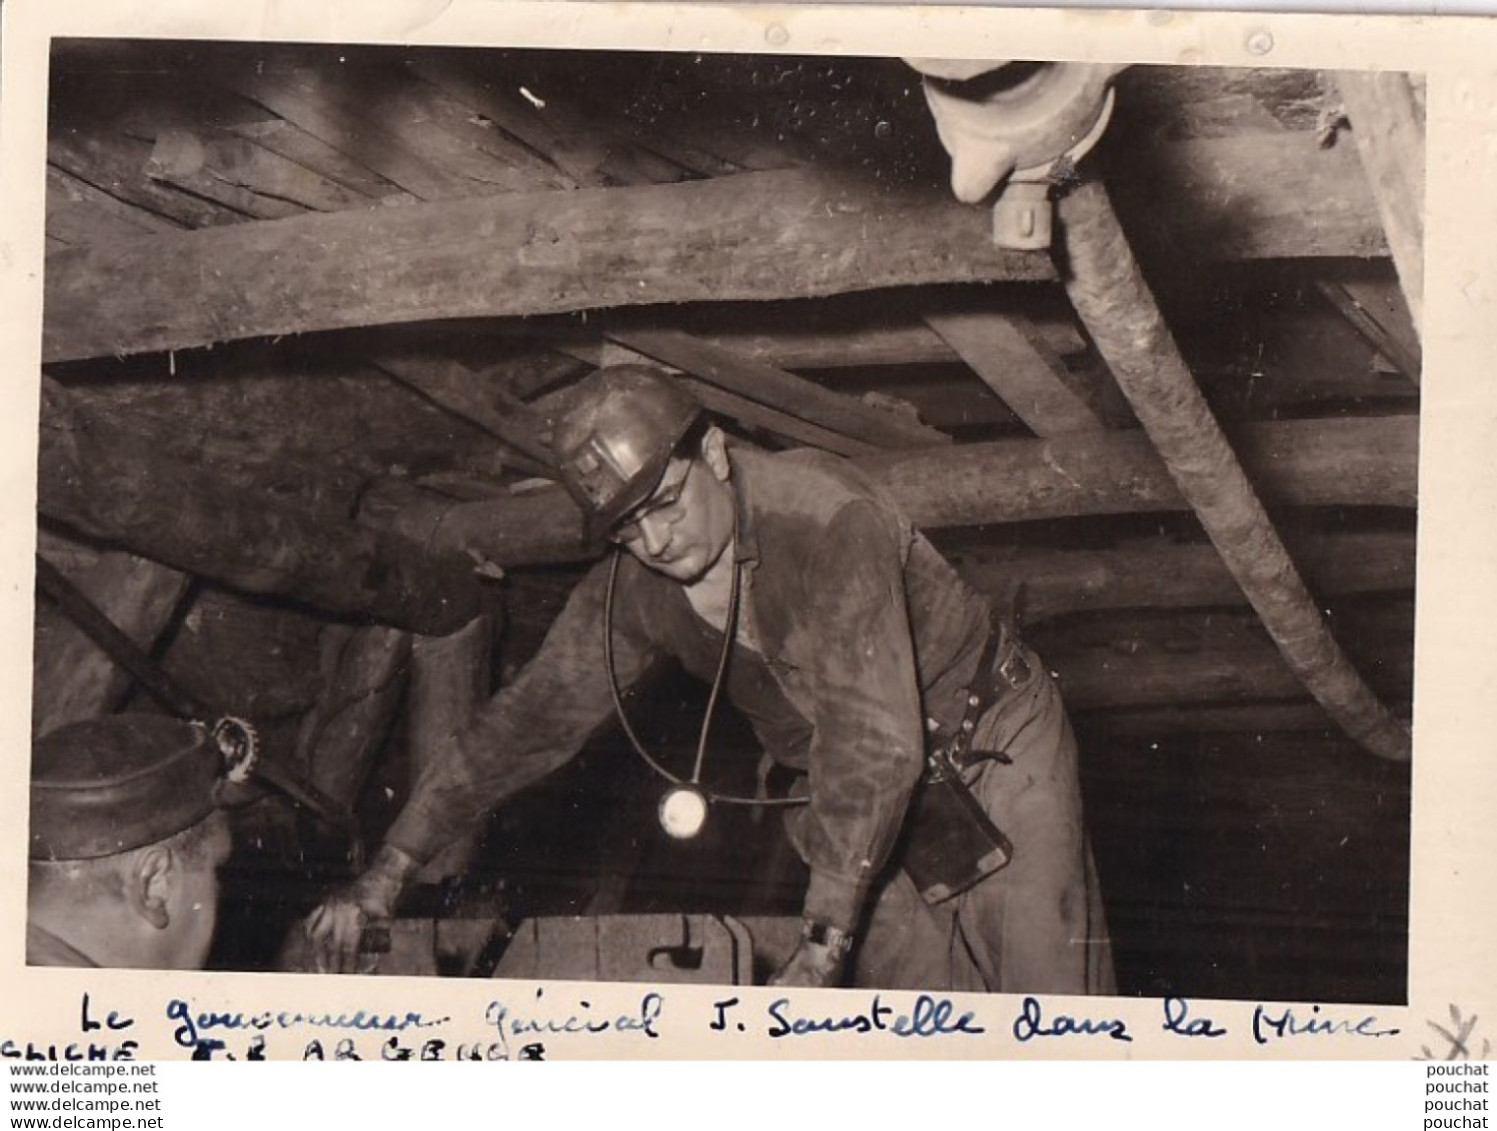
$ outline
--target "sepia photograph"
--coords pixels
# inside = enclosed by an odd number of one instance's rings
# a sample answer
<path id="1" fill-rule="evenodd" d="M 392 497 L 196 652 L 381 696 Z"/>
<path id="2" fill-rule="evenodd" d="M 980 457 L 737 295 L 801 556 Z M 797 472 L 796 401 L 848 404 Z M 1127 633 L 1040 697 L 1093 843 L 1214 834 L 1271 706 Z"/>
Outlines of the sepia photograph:
<path id="1" fill-rule="evenodd" d="M 882 55 L 57 37 L 48 61 L 25 962 L 50 966 L 1407 1005 L 1410 996 L 1411 772 L 1424 272 L 1426 77 L 1408 71 Z"/>

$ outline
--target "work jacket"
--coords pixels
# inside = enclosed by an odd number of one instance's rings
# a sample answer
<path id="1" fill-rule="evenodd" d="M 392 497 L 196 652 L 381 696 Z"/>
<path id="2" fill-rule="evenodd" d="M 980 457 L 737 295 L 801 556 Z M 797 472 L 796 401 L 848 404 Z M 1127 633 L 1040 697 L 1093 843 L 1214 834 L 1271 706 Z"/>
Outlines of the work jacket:
<path id="1" fill-rule="evenodd" d="M 812 872 L 803 910 L 807 917 L 852 931 L 870 885 L 887 861 L 924 762 L 926 719 L 954 727 L 991 626 L 988 605 L 965 585 L 880 488 L 845 460 L 809 450 L 770 454 L 733 449 L 730 459 L 737 506 L 734 552 L 744 572 L 739 632 L 725 690 L 772 758 L 807 775 L 808 807 L 798 815 L 795 839 Z M 579 582 L 532 662 L 477 713 L 471 725 L 424 771 L 387 841 L 421 861 L 496 804 L 569 760 L 614 710 L 603 651 L 603 615 L 608 563 L 603 562 Z M 611 630 L 618 683 L 627 688 L 662 658 L 675 658 L 692 674 L 710 683 L 717 668 L 723 634 L 694 613 L 683 587 L 626 555 L 619 569 Z"/>

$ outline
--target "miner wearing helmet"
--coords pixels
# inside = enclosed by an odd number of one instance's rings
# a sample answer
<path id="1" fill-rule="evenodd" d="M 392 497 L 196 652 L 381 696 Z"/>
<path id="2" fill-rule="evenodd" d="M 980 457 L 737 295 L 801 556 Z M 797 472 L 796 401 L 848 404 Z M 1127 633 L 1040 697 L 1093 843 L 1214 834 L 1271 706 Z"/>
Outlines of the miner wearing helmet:
<path id="1" fill-rule="evenodd" d="M 110 716 L 64 726 L 40 738 L 33 747 L 30 799 L 26 958 L 31 965 L 173 969 L 198 969 L 205 963 L 214 934 L 219 896 L 217 873 L 230 851 L 227 820 L 218 805 L 224 770 L 223 755 L 205 727 L 163 716 L 140 713 Z"/>
<path id="2" fill-rule="evenodd" d="M 612 542 L 616 553 L 580 581 L 536 656 L 424 773 L 367 872 L 315 910 L 306 926 L 325 969 L 353 970 L 361 930 L 369 918 L 388 916 L 414 869 L 502 800 L 565 763 L 617 708 L 617 696 L 666 656 L 725 694 L 751 723 L 770 757 L 797 774 L 804 806 L 790 812 L 787 830 L 809 869 L 801 943 L 772 980 L 779 984 L 1072 993 L 1112 991 L 1110 951 L 1082 821 L 1075 742 L 1055 685 L 1031 651 L 1000 623 L 886 494 L 851 463 L 815 450 L 764 452 L 728 439 L 677 380 L 651 367 L 628 365 L 602 369 L 580 383 L 552 438 L 561 478 L 582 512 L 590 535 Z"/>

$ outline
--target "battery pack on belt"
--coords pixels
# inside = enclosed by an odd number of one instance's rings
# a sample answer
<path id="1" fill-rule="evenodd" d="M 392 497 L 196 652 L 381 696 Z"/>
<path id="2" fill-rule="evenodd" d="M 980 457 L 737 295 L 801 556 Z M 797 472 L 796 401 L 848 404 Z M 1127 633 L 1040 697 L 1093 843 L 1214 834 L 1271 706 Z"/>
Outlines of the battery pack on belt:
<path id="1" fill-rule="evenodd" d="M 1026 684 L 1033 674 L 1028 655 L 1014 633 L 995 627 L 979 660 L 960 723 L 947 738 L 933 726 L 927 770 L 911 803 L 902 865 L 927 903 L 938 903 L 951 898 L 1009 864 L 1014 849 L 1006 836 L 996 827 L 963 780 L 962 771 L 983 760 L 1012 763 L 1004 751 L 973 749 L 977 720 L 1008 693 Z"/>

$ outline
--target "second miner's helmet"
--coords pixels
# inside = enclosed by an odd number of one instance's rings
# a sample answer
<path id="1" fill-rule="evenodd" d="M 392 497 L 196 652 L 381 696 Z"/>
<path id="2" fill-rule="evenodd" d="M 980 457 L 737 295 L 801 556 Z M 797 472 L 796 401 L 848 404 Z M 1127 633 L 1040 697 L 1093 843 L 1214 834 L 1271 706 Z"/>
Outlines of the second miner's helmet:
<path id="1" fill-rule="evenodd" d="M 607 534 L 623 516 L 650 497 L 660 482 L 675 448 L 702 415 L 702 407 L 678 381 L 653 367 L 629 364 L 601 368 L 578 384 L 571 405 L 557 423 L 552 437 L 561 480 L 584 514 L 587 536 L 595 540 Z"/>

